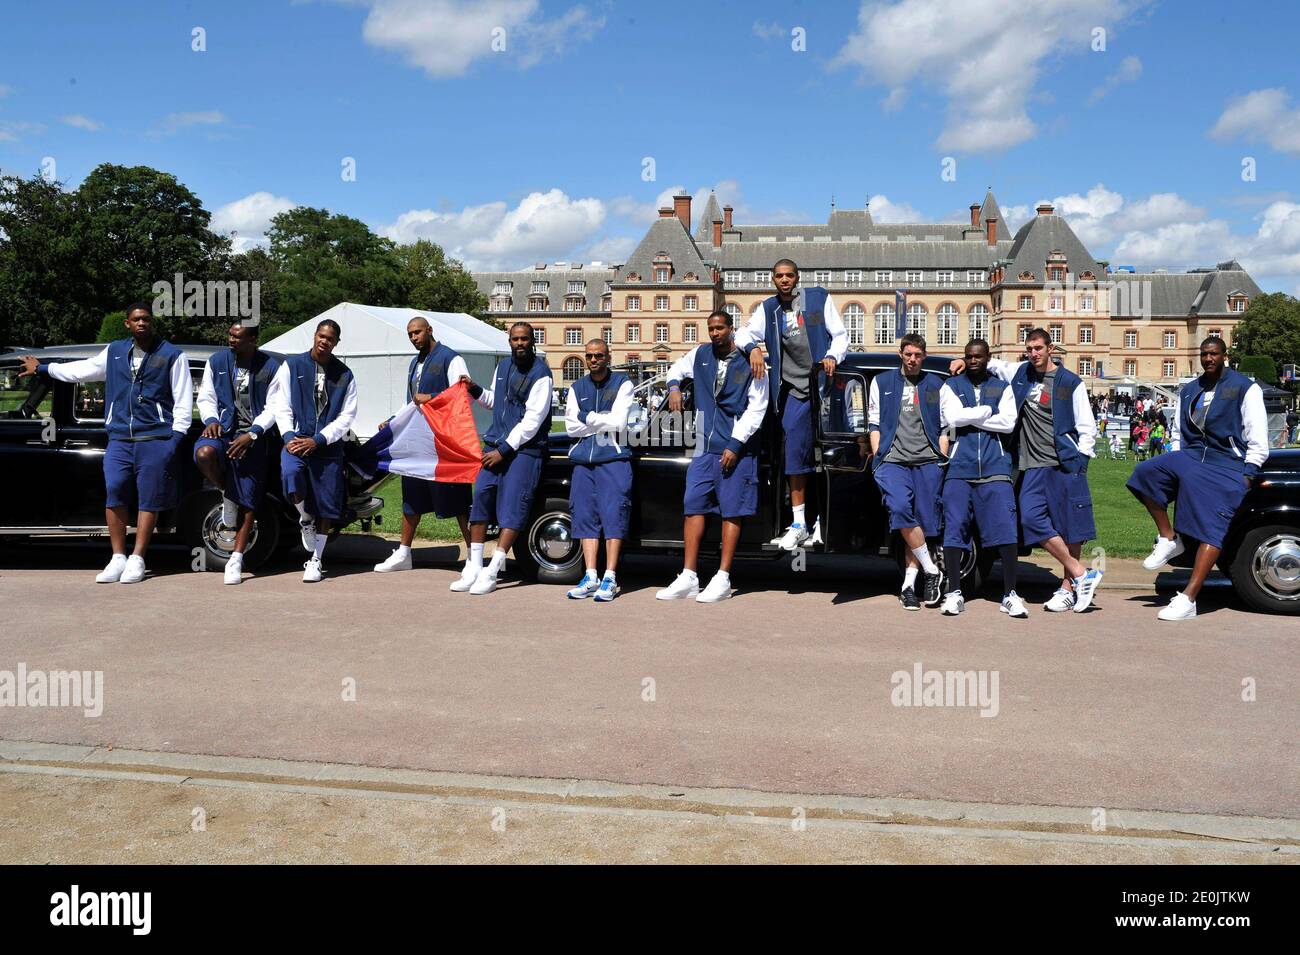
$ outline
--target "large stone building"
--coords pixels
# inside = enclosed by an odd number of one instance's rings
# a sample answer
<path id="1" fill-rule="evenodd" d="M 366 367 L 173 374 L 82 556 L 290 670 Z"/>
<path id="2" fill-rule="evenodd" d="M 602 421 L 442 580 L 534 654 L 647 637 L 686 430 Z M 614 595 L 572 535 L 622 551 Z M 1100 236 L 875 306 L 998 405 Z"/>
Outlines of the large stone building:
<path id="1" fill-rule="evenodd" d="M 625 263 L 609 266 L 556 263 L 516 272 L 475 273 L 495 317 L 530 320 L 539 330 L 556 377 L 566 384 L 585 373 L 581 357 L 586 340 L 600 336 L 610 343 L 615 363 L 639 362 L 657 371 L 707 337 L 704 320 L 713 308 L 726 308 L 739 323 L 772 291 L 771 268 L 786 257 L 799 264 L 803 285 L 822 285 L 831 291 L 847 326 L 851 350 L 890 350 L 896 347 L 895 290 L 906 292 L 906 327 L 925 336 L 932 354 L 958 354 L 971 336 L 989 339 L 995 355 L 1014 358 L 1030 328 L 1048 327 L 1063 361 L 1101 391 L 1120 381 L 1171 383 L 1196 372 L 1197 346 L 1205 335 L 1218 333 L 1231 340 L 1237 320 L 1259 288 L 1235 260 L 1183 274 L 1111 272 L 1086 249 L 1065 220 L 1047 203 L 1011 236 L 992 192 L 971 207 L 969 223 L 877 224 L 867 210 L 833 210 L 824 225 L 742 225 L 711 195 L 693 232 L 691 196 L 679 195 L 660 214 Z"/>

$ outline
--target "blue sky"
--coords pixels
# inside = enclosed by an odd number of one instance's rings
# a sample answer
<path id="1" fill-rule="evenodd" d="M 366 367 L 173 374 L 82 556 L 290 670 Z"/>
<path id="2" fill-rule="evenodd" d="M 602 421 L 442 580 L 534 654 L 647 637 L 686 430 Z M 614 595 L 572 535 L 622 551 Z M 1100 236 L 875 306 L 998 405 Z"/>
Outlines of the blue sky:
<path id="1" fill-rule="evenodd" d="M 1054 200 L 1095 254 L 1119 264 L 1183 269 L 1237 256 L 1266 289 L 1300 293 L 1300 71 L 1292 48 L 1300 30 L 1300 5 L 1119 0 L 895 0 L 883 3 L 559 3 L 537 0 L 354 0 L 115 3 L 52 1 L 7 7 L 0 45 L 0 170 L 31 176 L 50 156 L 57 177 L 73 186 L 98 163 L 148 164 L 178 175 L 242 246 L 258 240 L 271 213 L 305 203 L 356 216 L 397 240 L 431 237 L 475 267 L 523 267 L 541 260 L 619 261 L 632 248 L 665 193 L 678 188 L 736 204 L 738 222 L 824 221 L 832 193 L 842 207 L 860 207 L 870 195 L 875 216 L 896 221 L 957 221 L 990 184 L 1013 226 L 1040 200 Z M 355 160 L 355 181 L 340 175 L 347 156 Z M 1242 180 L 1245 157 L 1254 159 L 1254 181 Z M 942 178 L 945 158 L 955 161 L 955 181 Z M 643 179 L 644 158 L 654 158 L 654 181 Z M 206 51 L 195 51 L 194 28 L 203 29 Z"/>

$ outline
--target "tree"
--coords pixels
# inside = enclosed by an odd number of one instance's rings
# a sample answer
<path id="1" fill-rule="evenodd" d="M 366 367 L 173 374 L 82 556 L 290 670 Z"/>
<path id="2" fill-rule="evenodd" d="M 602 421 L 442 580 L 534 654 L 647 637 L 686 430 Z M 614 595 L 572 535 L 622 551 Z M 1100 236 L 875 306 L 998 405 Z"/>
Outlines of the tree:
<path id="1" fill-rule="evenodd" d="M 1271 381 L 1276 382 L 1283 364 L 1300 362 L 1300 300 L 1284 293 L 1269 293 L 1256 296 L 1251 300 L 1241 322 L 1236 329 L 1234 350 L 1243 355 L 1268 357 L 1273 365 Z"/>
<path id="2" fill-rule="evenodd" d="M 1252 377 L 1264 384 L 1271 385 L 1277 385 L 1278 377 L 1273 360 L 1265 355 L 1245 355 L 1240 360 L 1237 369 L 1241 373 Z"/>
<path id="3" fill-rule="evenodd" d="M 480 318 L 485 316 L 489 304 L 486 296 L 482 294 L 473 278 L 458 260 L 447 257 L 440 246 L 428 240 L 422 239 L 410 245 L 397 246 L 395 251 L 402 268 L 402 274 L 405 287 L 405 304 L 416 309 L 441 312 L 465 312 Z"/>

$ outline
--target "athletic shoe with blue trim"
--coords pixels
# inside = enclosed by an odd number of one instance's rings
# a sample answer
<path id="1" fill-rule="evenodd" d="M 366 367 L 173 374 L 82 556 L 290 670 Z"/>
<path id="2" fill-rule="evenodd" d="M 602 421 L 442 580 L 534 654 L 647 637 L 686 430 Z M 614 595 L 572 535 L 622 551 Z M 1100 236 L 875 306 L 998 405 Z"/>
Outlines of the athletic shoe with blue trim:
<path id="1" fill-rule="evenodd" d="M 1103 575 L 1101 571 L 1096 569 L 1089 569 L 1083 576 L 1074 579 L 1075 601 L 1072 612 L 1078 613 L 1083 612 L 1091 605 L 1096 591 L 1100 584 Z"/>
<path id="2" fill-rule="evenodd" d="M 599 587 L 594 596 L 595 602 L 608 602 L 613 600 L 620 594 L 620 589 L 614 577 L 606 575 L 601 581 Z"/>
<path id="3" fill-rule="evenodd" d="M 594 571 L 588 571 L 577 586 L 567 591 L 567 597 L 570 599 L 583 599 L 593 596 L 597 591 L 600 586 L 601 582 Z"/>

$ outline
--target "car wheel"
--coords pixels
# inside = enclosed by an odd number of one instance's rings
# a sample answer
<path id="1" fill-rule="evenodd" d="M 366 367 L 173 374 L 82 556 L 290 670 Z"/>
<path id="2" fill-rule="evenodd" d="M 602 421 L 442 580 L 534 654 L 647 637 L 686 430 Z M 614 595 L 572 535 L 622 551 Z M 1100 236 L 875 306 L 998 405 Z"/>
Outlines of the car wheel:
<path id="1" fill-rule="evenodd" d="M 576 583 L 583 574 L 583 563 L 580 543 L 572 535 L 572 518 L 569 501 L 563 498 L 547 498 L 541 508 L 536 508 L 512 548 L 520 571 L 525 578 L 543 583 L 564 584 Z"/>
<path id="2" fill-rule="evenodd" d="M 202 555 L 203 569 L 210 571 L 223 571 L 235 544 L 235 531 L 221 526 L 222 497 L 218 491 L 204 491 L 191 497 L 185 504 L 182 531 L 184 539 L 192 554 L 197 551 Z M 271 556 L 278 544 L 280 521 L 272 509 L 265 506 L 258 509 L 243 563 L 244 570 L 254 571 Z"/>
<path id="3" fill-rule="evenodd" d="M 1231 578 L 1235 588 L 1244 601 L 1254 609 L 1277 614 L 1300 615 L 1300 526 L 1275 524 L 1254 528 L 1244 535 L 1233 558 Z"/>
<path id="4" fill-rule="evenodd" d="M 982 551 L 977 542 L 972 542 L 972 548 L 964 553 L 961 571 L 961 588 L 964 594 L 973 595 L 979 592 L 988 576 L 988 570 L 991 563 L 985 565 Z M 902 542 L 901 536 L 896 536 L 893 551 L 901 575 L 906 571 L 906 549 Z M 930 549 L 932 559 L 944 575 L 944 584 L 946 587 L 947 571 L 944 565 L 943 548 L 933 543 L 927 542 Z"/>

